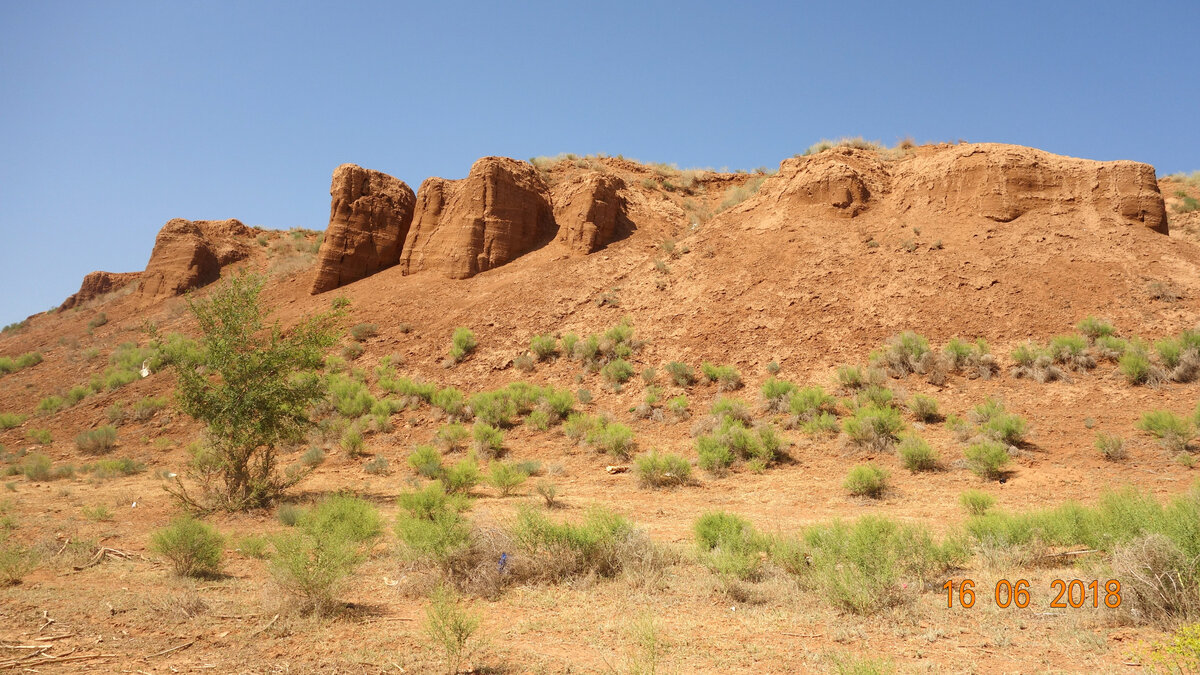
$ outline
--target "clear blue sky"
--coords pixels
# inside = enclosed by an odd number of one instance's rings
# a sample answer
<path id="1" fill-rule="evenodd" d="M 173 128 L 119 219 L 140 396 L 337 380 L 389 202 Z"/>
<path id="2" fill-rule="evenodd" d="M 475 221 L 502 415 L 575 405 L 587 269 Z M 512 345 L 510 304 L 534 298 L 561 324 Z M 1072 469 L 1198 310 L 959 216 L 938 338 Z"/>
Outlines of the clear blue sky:
<path id="1" fill-rule="evenodd" d="M 1094 159 L 1133 159 L 1153 163 L 1161 174 L 1200 168 L 1200 2 L 973 2 L 881 3 L 630 3 L 174 2 L 0 1 L 0 324 L 14 321 L 62 302 L 90 270 L 130 271 L 144 268 L 157 231 L 169 218 L 238 218 L 253 226 L 325 228 L 330 172 L 340 163 L 353 162 L 399 176 L 415 188 L 426 176 L 462 177 L 478 156 L 603 152 L 688 166 L 744 168 L 773 165 L 823 137 L 859 135 L 892 143 L 901 138 L 1011 142 Z"/>

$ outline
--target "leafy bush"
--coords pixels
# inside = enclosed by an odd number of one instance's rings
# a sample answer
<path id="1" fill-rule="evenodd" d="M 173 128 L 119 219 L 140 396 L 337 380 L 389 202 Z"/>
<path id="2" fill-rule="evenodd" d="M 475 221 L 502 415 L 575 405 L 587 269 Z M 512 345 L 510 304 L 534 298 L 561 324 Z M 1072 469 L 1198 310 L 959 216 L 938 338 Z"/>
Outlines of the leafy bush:
<path id="1" fill-rule="evenodd" d="M 501 496 L 506 497 L 527 480 L 528 475 L 511 463 L 496 461 L 489 466 L 488 483 L 499 491 Z"/>
<path id="2" fill-rule="evenodd" d="M 857 465 L 851 469 L 844 484 L 845 488 L 854 496 L 864 496 L 878 499 L 887 490 L 888 472 L 884 469 L 871 463 Z"/>
<path id="3" fill-rule="evenodd" d="M 1177 450 L 1185 449 L 1194 432 L 1191 423 L 1169 411 L 1163 410 L 1155 410 L 1144 413 L 1137 424 L 1138 428 L 1150 434 L 1156 438 L 1166 447 Z"/>
<path id="4" fill-rule="evenodd" d="M 1078 335 L 1060 335 L 1052 338 L 1049 345 L 1048 352 L 1053 361 L 1072 370 L 1082 370 L 1089 369 L 1095 366 L 1095 360 L 1087 354 L 1088 341 L 1085 337 Z"/>
<path id="5" fill-rule="evenodd" d="M 1027 424 L 1023 418 L 1013 413 L 1000 412 L 981 424 L 980 430 L 985 436 L 1009 445 L 1018 445 L 1023 442 L 1027 431 Z"/>
<path id="6" fill-rule="evenodd" d="M 812 386 L 796 390 L 789 399 L 789 406 L 793 416 L 797 422 L 803 422 L 810 421 L 824 413 L 836 413 L 836 399 L 828 394 L 819 386 Z"/>
<path id="7" fill-rule="evenodd" d="M 722 474 L 733 464 L 735 457 L 729 445 L 712 436 L 700 436 L 696 442 L 696 448 L 698 455 L 698 463 L 701 468 L 715 474 Z"/>
<path id="8" fill-rule="evenodd" d="M 432 394 L 430 401 L 433 406 L 442 410 L 450 419 L 455 420 L 459 419 L 463 416 L 466 405 L 463 392 L 456 388 L 452 387 L 448 387 L 443 389 L 438 390 Z"/>
<path id="9" fill-rule="evenodd" d="M 1112 461 L 1119 461 L 1127 458 L 1127 453 L 1124 447 L 1124 440 L 1119 436 L 1098 432 L 1096 435 L 1094 444 L 1098 452 L 1106 459 Z"/>
<path id="10" fill-rule="evenodd" d="M 579 524 L 551 522 L 544 514 L 530 508 L 522 508 L 508 534 L 529 563 L 524 575 L 531 580 L 557 581 L 564 578 L 591 573 L 600 577 L 616 576 L 632 562 L 644 560 L 653 555 L 650 544 L 626 518 L 601 508 L 590 508 Z"/>
<path id="11" fill-rule="evenodd" d="M 362 433 L 355 425 L 351 425 L 344 431 L 340 440 L 340 447 L 351 457 L 356 457 L 360 456 L 364 453 L 365 445 L 364 439 Z"/>
<path id="12" fill-rule="evenodd" d="M 38 557 L 33 551 L 16 545 L 10 544 L 0 540 L 0 588 L 19 584 L 24 577 L 32 571 L 38 565 Z"/>
<path id="13" fill-rule="evenodd" d="M 86 454 L 101 454 L 110 451 L 116 444 L 117 432 L 112 426 L 104 426 L 97 429 L 83 432 L 76 436 L 75 441 L 77 449 Z"/>
<path id="14" fill-rule="evenodd" d="M 1091 342 L 1096 342 L 1099 338 L 1108 337 L 1115 335 L 1115 329 L 1111 323 L 1105 320 L 1089 315 L 1083 319 L 1076 325 L 1076 329 Z"/>
<path id="15" fill-rule="evenodd" d="M 721 511 L 714 511 L 702 515 L 693 525 L 693 532 L 703 563 L 717 575 L 747 580 L 756 579 L 761 573 L 761 553 L 767 546 L 768 542 L 748 521 L 739 516 Z"/>
<path id="16" fill-rule="evenodd" d="M 367 473 L 373 475 L 386 475 L 389 471 L 389 461 L 382 455 L 378 455 L 363 464 L 363 470 Z"/>
<path id="17" fill-rule="evenodd" d="M 467 494 L 477 485 L 481 478 L 481 474 L 476 460 L 472 456 L 468 456 L 446 469 L 442 478 L 447 492 Z"/>
<path id="18" fill-rule="evenodd" d="M 718 391 L 726 392 L 735 390 L 741 388 L 743 384 L 740 374 L 735 367 L 728 365 L 717 366 L 709 362 L 703 362 L 701 368 L 702 373 L 709 382 L 714 382 L 718 384 Z"/>
<path id="19" fill-rule="evenodd" d="M 512 419 L 517 413 L 516 402 L 502 390 L 494 392 L 482 392 L 474 395 L 470 398 L 469 405 L 476 420 L 489 425 L 499 427 L 512 426 Z"/>
<path id="20" fill-rule="evenodd" d="M 453 590 L 444 585 L 440 585 L 432 592 L 430 605 L 426 610 L 426 620 L 423 625 L 424 632 L 433 645 L 442 652 L 446 665 L 446 672 L 455 675 L 460 671 L 461 665 L 481 646 L 476 636 L 480 621 L 478 616 L 467 613 L 458 606 L 458 599 Z"/>
<path id="21" fill-rule="evenodd" d="M 57 412 L 61 409 L 66 406 L 66 401 L 62 396 L 52 395 L 39 401 L 36 410 L 42 414 L 52 414 Z"/>
<path id="22" fill-rule="evenodd" d="M 1118 363 L 1120 371 L 1129 384 L 1136 385 L 1156 384 L 1164 380 L 1165 376 L 1158 367 L 1153 364 L 1144 350 L 1130 346 L 1121 356 Z"/>
<path id="23" fill-rule="evenodd" d="M 677 419 L 686 419 L 689 415 L 689 402 L 686 395 L 680 395 L 670 399 L 666 406 L 668 411 Z"/>
<path id="24" fill-rule="evenodd" d="M 836 379 L 839 386 L 844 390 L 849 391 L 853 391 L 867 385 L 867 378 L 860 366 L 845 365 L 837 367 L 836 374 Z"/>
<path id="25" fill-rule="evenodd" d="M 343 581 L 352 574 L 364 558 L 362 548 L 378 535 L 382 526 L 381 518 L 373 506 L 356 498 L 338 496 L 328 498 L 305 514 L 294 529 L 275 538 L 274 545 L 276 550 L 270 561 L 270 572 L 281 588 L 297 600 L 301 611 L 327 615 L 335 606 L 335 596 Z"/>
<path id="26" fill-rule="evenodd" d="M 353 341 L 360 342 L 378 334 L 378 326 L 374 324 L 366 323 L 354 325 L 350 330 L 349 333 Z"/>
<path id="27" fill-rule="evenodd" d="M 937 401 L 931 397 L 920 394 L 914 394 L 908 402 L 908 406 L 916 419 L 923 422 L 935 422 L 940 418 Z"/>
<path id="28" fill-rule="evenodd" d="M 889 374 L 896 377 L 903 377 L 911 373 L 924 373 L 928 368 L 932 353 L 927 339 L 912 331 L 905 331 L 889 339 L 882 348 L 872 353 L 871 358 L 872 365 L 878 367 L 886 369 Z"/>
<path id="29" fill-rule="evenodd" d="M 635 471 L 642 485 L 650 488 L 671 487 L 687 484 L 690 480 L 691 467 L 687 460 L 675 454 L 660 454 L 657 450 L 635 458 Z"/>
<path id="30" fill-rule="evenodd" d="M 172 564 L 177 575 L 192 577 L 210 577 L 220 574 L 225 539 L 214 527 L 188 516 L 183 516 L 173 520 L 170 525 L 154 532 L 151 537 L 150 550 L 166 557 Z"/>
<path id="31" fill-rule="evenodd" d="M 633 430 L 628 426 L 623 424 L 600 419 L 597 424 L 587 431 L 584 437 L 585 442 L 596 449 L 607 453 L 617 458 L 628 459 L 632 452 L 634 445 L 634 437 Z"/>
<path id="32" fill-rule="evenodd" d="M 13 413 L 0 413 L 0 430 L 6 430 L 18 427 L 26 420 L 25 416 Z"/>
<path id="33" fill-rule="evenodd" d="M 634 375 L 634 368 L 629 362 L 622 359 L 617 359 L 604 366 L 601 370 L 601 375 L 613 385 L 619 385 L 629 380 Z"/>
<path id="34" fill-rule="evenodd" d="M 904 467 L 912 472 L 931 471 L 937 469 L 939 464 L 939 458 L 937 452 L 930 447 L 928 443 L 915 434 L 911 434 L 904 437 L 897 449 L 898 454 Z"/>
<path id="35" fill-rule="evenodd" d="M 674 361 L 666 364 L 664 368 L 670 376 L 676 385 L 683 387 L 691 386 L 695 380 L 694 372 L 691 367 L 686 364 L 681 362 Z"/>
<path id="36" fill-rule="evenodd" d="M 50 430 L 46 429 L 30 429 L 27 434 L 28 437 L 31 441 L 40 445 L 48 445 L 52 443 L 53 439 Z"/>
<path id="37" fill-rule="evenodd" d="M 959 503 L 970 516 L 980 516 L 986 513 L 995 503 L 995 498 L 989 494 L 978 490 L 968 490 L 960 494 Z"/>
<path id="38" fill-rule="evenodd" d="M 462 446 L 462 442 L 471 434 L 463 424 L 457 422 L 444 425 L 438 429 L 433 438 L 435 444 L 445 451 L 450 451 L 458 449 Z"/>
<path id="39" fill-rule="evenodd" d="M 300 462 L 304 465 L 310 468 L 315 468 L 324 462 L 326 458 L 326 454 L 323 449 L 313 446 L 301 457 Z"/>
<path id="40" fill-rule="evenodd" d="M 442 455 L 437 449 L 430 445 L 417 445 L 408 457 L 408 464 L 421 475 L 428 478 L 437 478 L 443 474 Z"/>
<path id="41" fill-rule="evenodd" d="M 449 357 L 452 362 L 456 363 L 460 362 L 475 350 L 477 346 L 477 341 L 472 331 L 465 327 L 457 327 L 452 336 L 452 345 L 449 353 Z"/>
<path id="42" fill-rule="evenodd" d="M 469 507 L 469 500 L 461 495 L 448 494 L 441 482 L 435 481 L 423 489 L 399 494 L 398 503 L 402 511 L 397 516 L 395 530 L 406 557 L 416 560 L 430 559 L 439 564 L 443 564 L 466 545 L 469 537 L 469 524 L 460 514 Z"/>
<path id="43" fill-rule="evenodd" d="M 881 408 L 869 405 L 859 408 L 852 417 L 845 421 L 844 430 L 852 444 L 862 447 L 868 447 L 877 451 L 885 451 L 893 446 L 904 426 L 898 410 L 890 407 Z"/>
<path id="44" fill-rule="evenodd" d="M 548 359 L 557 353 L 557 343 L 554 337 L 549 335 L 536 335 L 531 340 L 530 349 L 540 362 Z"/>
<path id="45" fill-rule="evenodd" d="M 979 476 L 986 479 L 998 479 L 1003 476 L 1003 467 L 1009 463 L 1010 459 L 1006 445 L 996 441 L 986 440 L 970 445 L 964 452 L 969 468 Z"/>
<path id="46" fill-rule="evenodd" d="M 772 377 L 767 378 L 762 385 L 761 394 L 768 410 L 775 412 L 785 412 L 789 407 L 791 398 L 798 388 L 790 382 Z"/>
<path id="47" fill-rule="evenodd" d="M 118 458 L 116 459 L 102 459 L 83 467 L 83 471 L 88 472 L 94 477 L 101 480 L 117 477 L 133 475 L 144 472 L 146 468 L 144 464 L 129 458 Z"/>

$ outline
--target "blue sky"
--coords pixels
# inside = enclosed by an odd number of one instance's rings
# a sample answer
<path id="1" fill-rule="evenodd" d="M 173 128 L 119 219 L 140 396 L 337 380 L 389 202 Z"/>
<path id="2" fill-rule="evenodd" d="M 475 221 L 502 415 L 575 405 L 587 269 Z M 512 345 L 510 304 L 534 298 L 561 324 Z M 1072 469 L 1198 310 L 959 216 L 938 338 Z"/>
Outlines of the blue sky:
<path id="1" fill-rule="evenodd" d="M 255 226 L 325 228 L 329 177 L 338 163 L 353 162 L 399 176 L 415 189 L 426 176 L 462 177 L 479 156 L 603 152 L 688 166 L 747 168 L 773 165 L 822 138 L 856 134 L 891 144 L 900 138 L 1011 142 L 1094 159 L 1133 159 L 1154 164 L 1161 174 L 1200 168 L 1199 2 L 973 2 L 881 3 L 629 3 L 173 2 L 0 2 L 0 324 L 58 305 L 91 270 L 130 271 L 144 268 L 157 230 L 170 218 L 208 219 L 235 217 Z"/>

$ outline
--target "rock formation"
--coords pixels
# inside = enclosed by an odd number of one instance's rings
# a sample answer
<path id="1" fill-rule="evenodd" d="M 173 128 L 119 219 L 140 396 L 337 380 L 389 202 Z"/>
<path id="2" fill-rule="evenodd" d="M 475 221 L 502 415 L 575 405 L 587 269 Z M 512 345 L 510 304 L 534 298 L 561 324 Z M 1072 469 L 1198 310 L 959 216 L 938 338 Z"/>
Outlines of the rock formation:
<path id="1" fill-rule="evenodd" d="M 389 175 L 350 164 L 343 164 L 334 171 L 330 188 L 331 204 L 329 223 L 320 252 L 310 293 L 316 294 L 345 285 L 397 264 L 412 220 L 416 197 L 407 184 Z"/>
<path id="2" fill-rule="evenodd" d="M 215 281 L 220 277 L 222 267 L 247 257 L 250 251 L 248 241 L 253 231 L 236 219 L 217 221 L 190 221 L 182 219 L 172 219 L 158 233 L 153 251 L 145 271 L 141 276 L 139 295 L 148 299 L 172 297 Z"/>
<path id="3" fill-rule="evenodd" d="M 60 306 L 61 310 L 71 309 L 99 296 L 115 291 L 137 280 L 141 274 L 137 272 L 127 273 L 116 273 L 101 271 L 95 271 L 85 276 L 78 292 L 68 297 Z"/>
<path id="4" fill-rule="evenodd" d="M 564 243 L 574 252 L 588 254 L 605 247 L 610 243 L 629 235 L 634 227 L 625 212 L 625 202 L 619 191 L 625 188 L 625 182 L 620 178 L 610 174 L 588 173 L 557 184 L 552 191 L 555 220 L 558 226 L 558 239 Z"/>
<path id="5" fill-rule="evenodd" d="M 429 178 L 420 186 L 412 224 L 401 253 L 400 264 L 405 274 L 428 270 L 437 270 L 449 278 L 463 279 L 504 264 L 552 239 L 556 229 L 547 186 L 532 165 L 507 158 L 485 157 L 474 164 L 467 178 L 453 181 L 437 178 Z"/>

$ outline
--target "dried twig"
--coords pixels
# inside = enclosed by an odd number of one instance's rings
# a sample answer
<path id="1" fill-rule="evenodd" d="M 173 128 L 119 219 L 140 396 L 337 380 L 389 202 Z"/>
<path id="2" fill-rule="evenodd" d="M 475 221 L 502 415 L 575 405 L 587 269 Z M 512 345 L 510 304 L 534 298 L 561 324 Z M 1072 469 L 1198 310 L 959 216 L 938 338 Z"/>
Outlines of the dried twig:
<path id="1" fill-rule="evenodd" d="M 270 628 L 278 619 L 280 615 L 276 614 L 267 624 L 256 630 L 248 635 L 248 637 L 254 637 Z"/>
<path id="2" fill-rule="evenodd" d="M 194 644 L 196 640 L 193 640 L 186 643 L 156 653 L 143 658 L 146 660 L 187 648 Z"/>

